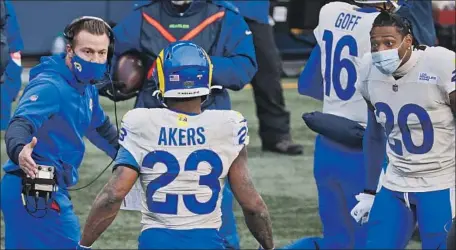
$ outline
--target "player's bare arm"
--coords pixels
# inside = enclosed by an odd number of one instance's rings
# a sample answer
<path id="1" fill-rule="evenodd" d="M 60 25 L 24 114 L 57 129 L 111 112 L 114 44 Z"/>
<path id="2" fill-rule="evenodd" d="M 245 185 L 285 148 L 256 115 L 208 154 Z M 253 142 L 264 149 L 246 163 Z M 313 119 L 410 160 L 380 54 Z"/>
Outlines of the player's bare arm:
<path id="1" fill-rule="evenodd" d="M 456 91 L 454 91 L 449 94 L 450 104 L 451 109 L 454 116 L 456 117 Z"/>
<path id="2" fill-rule="evenodd" d="M 232 164 L 228 175 L 232 190 L 234 195 L 242 208 L 246 223 L 250 231 L 264 249 L 273 249 L 274 245 L 272 231 L 272 226 L 271 221 L 267 207 L 259 193 L 256 190 L 251 179 L 247 166 L 247 149 L 244 147 Z"/>
<path id="3" fill-rule="evenodd" d="M 80 243 L 82 246 L 91 246 L 108 227 L 115 218 L 120 208 L 122 201 L 133 186 L 138 177 L 138 172 L 128 167 L 118 166 L 115 170 L 112 177 L 97 196 L 93 204 L 85 225 Z"/>

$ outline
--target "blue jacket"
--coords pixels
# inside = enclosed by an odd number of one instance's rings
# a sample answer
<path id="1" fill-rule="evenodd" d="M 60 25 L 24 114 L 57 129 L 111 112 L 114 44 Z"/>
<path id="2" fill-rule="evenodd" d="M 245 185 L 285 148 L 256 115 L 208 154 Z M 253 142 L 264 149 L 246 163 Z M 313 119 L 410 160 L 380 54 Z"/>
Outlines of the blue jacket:
<path id="1" fill-rule="evenodd" d="M 432 1 L 430 0 L 407 0 L 403 6 L 398 10 L 397 14 L 407 19 L 411 22 L 413 35 L 420 45 L 424 45 L 431 46 L 435 46 L 436 40 L 436 32 L 433 18 Z"/>
<path id="2" fill-rule="evenodd" d="M 239 1 L 229 1 L 233 4 L 239 9 L 240 14 L 249 19 L 256 21 L 260 23 L 267 24 L 269 23 L 269 12 L 270 4 L 269 0 L 257 0 L 241 1 L 237 0 Z"/>
<path id="3" fill-rule="evenodd" d="M 22 38 L 20 32 L 20 30 L 13 4 L 12 5 L 11 1 L 6 0 L 5 3 L 6 10 L 8 15 L 8 21 L 6 27 L 7 38 L 10 52 L 11 53 L 23 50 L 24 46 Z"/>
<path id="4" fill-rule="evenodd" d="M 253 44 L 253 39 L 248 27 L 242 16 L 237 13 L 236 9 L 230 4 L 223 1 L 219 1 L 206 4 L 215 4 L 226 11 L 222 21 L 220 32 L 217 41 L 216 46 L 211 54 L 211 60 L 214 66 L 213 79 L 212 85 L 220 85 L 224 88 L 221 92 L 214 95 L 214 102 L 206 108 L 213 109 L 231 109 L 231 104 L 227 89 L 234 90 L 240 90 L 251 80 L 256 73 L 257 69 L 257 65 L 255 51 Z M 147 2 L 136 2 L 134 11 L 115 26 L 114 31 L 116 40 L 115 49 L 114 66 L 117 57 L 126 52 L 132 50 L 143 52 L 140 44 L 142 19 L 141 7 L 146 5 L 155 4 L 159 0 Z M 141 106 L 142 98 L 152 98 L 149 93 L 145 94 L 139 94 L 137 106 Z"/>
<path id="5" fill-rule="evenodd" d="M 64 60 L 65 54 L 48 57 L 42 57 L 40 64 L 33 68 L 30 73 L 30 82 L 25 89 L 6 134 L 7 148 L 10 159 L 3 167 L 6 172 L 13 171 L 19 169 L 17 162 L 18 152 L 10 154 L 10 149 L 19 143 L 10 143 L 23 135 L 14 132 L 24 124 L 31 127 L 31 131 L 24 143 L 30 142 L 33 135 L 38 141 L 32 156 L 37 164 L 56 166 L 56 175 L 59 186 L 66 187 L 75 185 L 78 180 L 78 169 L 82 161 L 85 152 L 84 135 L 88 135 L 89 140 L 95 138 L 94 144 L 113 158 L 117 152 L 115 147 L 94 137 L 91 132 L 104 125 L 108 119 L 99 103 L 98 91 L 93 85 L 85 85 L 77 82 L 72 72 L 66 65 Z"/>
<path id="6" fill-rule="evenodd" d="M 0 0 L 0 84 L 4 83 L 3 82 L 3 76 L 7 63 L 8 65 L 9 58 L 8 54 L 9 50 L 7 41 L 6 32 L 6 24 L 8 19 L 8 15 L 6 13 L 6 7 L 4 3 L 4 0 Z"/>
<path id="7" fill-rule="evenodd" d="M 7 108 L 10 106 L 12 101 L 14 101 L 20 90 L 22 83 L 21 75 L 22 73 L 22 67 L 12 61 L 10 56 L 8 56 L 10 59 L 6 67 L 5 72 L 4 83 L 1 87 L 0 93 L 1 99 L 2 107 Z M 5 1 L 5 5 L 8 16 L 8 21 L 6 27 L 6 32 L 8 45 L 9 49 L 9 53 L 17 52 L 23 50 L 24 47 L 22 37 L 21 37 L 19 25 L 16 16 L 13 5 L 10 1 Z M 8 115 L 2 116 L 0 123 L 2 131 L 9 122 L 9 112 L 4 112 Z"/>

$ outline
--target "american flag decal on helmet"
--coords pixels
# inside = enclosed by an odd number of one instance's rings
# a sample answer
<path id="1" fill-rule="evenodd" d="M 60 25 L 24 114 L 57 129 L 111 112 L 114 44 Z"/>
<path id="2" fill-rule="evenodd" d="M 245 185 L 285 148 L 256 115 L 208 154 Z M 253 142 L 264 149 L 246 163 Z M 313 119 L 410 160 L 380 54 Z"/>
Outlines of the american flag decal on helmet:
<path id="1" fill-rule="evenodd" d="M 179 75 L 175 74 L 171 74 L 170 76 L 169 74 L 169 81 L 174 82 L 180 81 L 180 79 Z"/>

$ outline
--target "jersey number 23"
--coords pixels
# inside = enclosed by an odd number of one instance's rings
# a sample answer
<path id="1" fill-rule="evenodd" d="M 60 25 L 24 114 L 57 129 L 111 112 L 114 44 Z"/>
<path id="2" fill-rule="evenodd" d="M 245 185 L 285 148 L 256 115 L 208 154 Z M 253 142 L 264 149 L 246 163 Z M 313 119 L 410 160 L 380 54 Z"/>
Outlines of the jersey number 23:
<path id="1" fill-rule="evenodd" d="M 155 213 L 176 215 L 178 212 L 178 195 L 167 193 L 164 201 L 154 201 L 153 196 L 157 190 L 166 186 L 173 182 L 178 177 L 180 170 L 179 162 L 175 156 L 168 152 L 164 151 L 155 151 L 150 153 L 144 158 L 142 167 L 153 169 L 157 163 L 161 163 L 165 165 L 167 169 L 165 173 L 150 182 L 147 187 L 146 193 L 148 210 Z M 215 210 L 221 187 L 220 185 L 219 178 L 223 171 L 223 166 L 222 161 L 216 153 L 210 150 L 201 149 L 190 154 L 185 163 L 183 171 L 196 171 L 199 164 L 206 161 L 212 168 L 211 172 L 208 175 L 200 176 L 199 185 L 209 187 L 212 191 L 212 196 L 207 202 L 199 202 L 194 194 L 187 194 L 183 195 L 183 200 L 185 205 L 188 210 L 196 214 L 208 214 Z"/>

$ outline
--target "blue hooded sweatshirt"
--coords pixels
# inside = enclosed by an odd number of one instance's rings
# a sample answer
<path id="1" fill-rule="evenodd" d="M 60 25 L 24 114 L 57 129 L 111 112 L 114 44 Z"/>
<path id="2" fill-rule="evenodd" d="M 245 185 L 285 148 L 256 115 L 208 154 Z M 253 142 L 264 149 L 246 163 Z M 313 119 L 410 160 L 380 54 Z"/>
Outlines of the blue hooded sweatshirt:
<path id="1" fill-rule="evenodd" d="M 110 130 L 110 135 L 115 137 L 109 143 L 94 132 L 105 126 L 110 122 L 99 103 L 98 92 L 94 85 L 83 84 L 77 81 L 74 75 L 65 63 L 65 54 L 48 57 L 42 57 L 40 64 L 33 68 L 30 73 L 30 81 L 25 89 L 5 136 L 6 145 L 10 159 L 3 167 L 6 172 L 18 170 L 18 156 L 24 145 L 30 142 L 33 136 L 37 138 L 37 144 L 34 149 L 32 156 L 37 164 L 48 165 L 56 167 L 56 174 L 58 185 L 62 187 L 74 186 L 78 180 L 78 169 L 82 161 L 85 151 L 85 146 L 83 138 L 85 135 L 98 147 L 114 158 L 116 153 L 117 134 L 115 130 Z"/>
<path id="2" fill-rule="evenodd" d="M 258 22 L 264 24 L 269 24 L 269 12 L 270 4 L 269 0 L 256 0 L 242 1 L 236 0 L 238 1 L 228 1 L 230 2 L 236 6 L 237 6 L 241 15 L 247 18 Z"/>
<path id="3" fill-rule="evenodd" d="M 225 14 L 223 18 L 220 22 L 221 28 L 217 38 L 213 52 L 209 54 L 214 67 L 212 84 L 222 86 L 224 89 L 212 95 L 213 101 L 208 105 L 207 109 L 220 109 L 227 110 L 231 109 L 231 103 L 227 89 L 234 90 L 239 90 L 249 83 L 257 71 L 257 65 L 255 52 L 252 35 L 243 17 L 238 13 L 237 8 L 230 3 L 225 1 L 216 1 L 203 4 L 216 4 Z M 159 0 L 153 0 L 151 1 L 136 1 L 134 11 L 115 26 L 114 31 L 116 40 L 113 66 L 119 56 L 128 51 L 137 51 L 145 54 L 151 62 L 155 60 L 154 55 L 147 55 L 143 50 L 140 42 L 143 35 L 141 29 L 143 21 L 142 12 L 142 8 L 150 5 L 159 3 Z M 156 98 L 151 96 L 151 94 L 142 90 L 137 99 L 136 107 L 151 107 L 143 104 L 149 101 L 156 101 Z M 146 82 L 143 89 L 157 89 L 151 82 Z M 192 5 L 196 6 L 204 1 L 194 1 Z M 158 101 L 155 105 L 159 106 Z M 198 11 L 193 8 L 192 11 Z"/>

